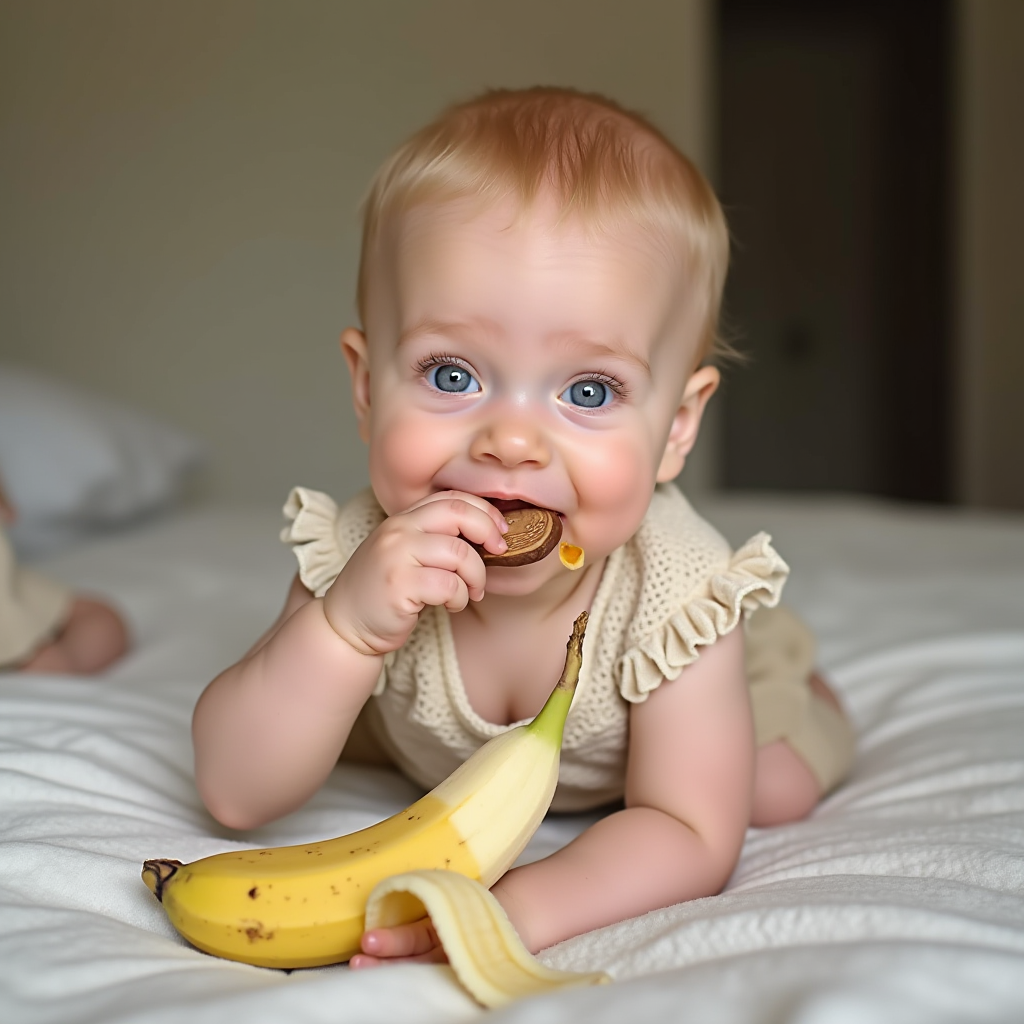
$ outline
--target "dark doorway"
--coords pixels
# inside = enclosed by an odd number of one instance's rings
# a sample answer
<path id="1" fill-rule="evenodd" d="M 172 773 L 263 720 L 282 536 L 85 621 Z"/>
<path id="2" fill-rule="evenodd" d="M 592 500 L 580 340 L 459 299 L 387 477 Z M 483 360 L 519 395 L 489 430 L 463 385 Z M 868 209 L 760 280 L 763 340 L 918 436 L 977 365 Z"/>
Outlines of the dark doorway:
<path id="1" fill-rule="evenodd" d="M 948 251 L 950 176 L 950 4 L 945 0 L 720 0 L 720 189 L 735 245 L 725 304 L 725 327 L 750 362 L 727 371 L 724 392 L 724 485 L 730 489 L 837 490 L 927 501 L 948 501 L 951 489 L 949 352 L 951 306 Z"/>

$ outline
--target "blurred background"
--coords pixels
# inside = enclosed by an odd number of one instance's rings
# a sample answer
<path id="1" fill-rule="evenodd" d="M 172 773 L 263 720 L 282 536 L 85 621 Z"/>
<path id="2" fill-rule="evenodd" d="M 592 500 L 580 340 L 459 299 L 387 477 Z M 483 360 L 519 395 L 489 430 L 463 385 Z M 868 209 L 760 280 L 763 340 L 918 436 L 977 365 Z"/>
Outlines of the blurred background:
<path id="1" fill-rule="evenodd" d="M 354 314 L 360 199 L 374 169 L 391 149 L 444 106 L 491 86 L 558 84 L 602 92 L 648 115 L 705 170 L 724 200 L 736 244 L 726 309 L 728 334 L 750 359 L 732 370 L 680 483 L 696 497 L 725 490 L 828 491 L 997 508 L 1024 507 L 1024 0 L 521 0 L 514 4 L 492 0 L 0 0 L 0 361 L 43 371 L 163 418 L 205 439 L 210 454 L 197 490 L 217 499 L 279 504 L 297 482 L 344 498 L 366 484 L 365 457 L 349 408 L 348 379 L 336 340 Z"/>

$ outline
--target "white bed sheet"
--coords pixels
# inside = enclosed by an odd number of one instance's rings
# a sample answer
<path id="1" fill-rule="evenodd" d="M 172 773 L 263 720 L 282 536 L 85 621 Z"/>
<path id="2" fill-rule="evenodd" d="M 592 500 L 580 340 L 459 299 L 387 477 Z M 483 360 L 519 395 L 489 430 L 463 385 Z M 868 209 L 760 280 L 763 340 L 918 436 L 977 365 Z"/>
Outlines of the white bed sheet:
<path id="1" fill-rule="evenodd" d="M 821 658 L 856 721 L 861 742 L 854 776 L 804 823 L 751 833 L 726 893 L 655 912 L 566 942 L 542 954 L 552 966 L 610 971 L 617 984 L 528 1000 L 491 1014 L 494 1022 L 655 1021 L 834 1024 L 853 1022 L 1024 1021 L 1024 518 L 929 512 L 863 501 L 729 500 L 704 510 L 735 541 L 766 527 L 794 570 L 785 598 L 808 618 L 820 638 Z M 188 860 L 228 848 L 319 839 L 363 827 L 407 804 L 418 791 L 388 771 L 340 766 L 311 804 L 281 822 L 242 836 L 218 827 L 201 807 L 192 782 L 188 723 L 193 702 L 210 677 L 240 654 L 276 614 L 294 567 L 277 541 L 278 511 L 217 508 L 193 511 L 62 555 L 46 567 L 70 583 L 103 591 L 119 602 L 131 620 L 136 649 L 103 679 L 0 676 L 0 1019 L 7 1024 L 114 1024 L 118 1022 L 401 1022 L 409 1024 L 473 1020 L 482 1014 L 444 967 L 406 966 L 359 974 L 341 966 L 285 974 L 209 958 L 182 943 L 140 879 L 141 862 L 156 855 Z M 539 857 L 565 843 L 591 818 L 548 818 L 523 857 Z"/>

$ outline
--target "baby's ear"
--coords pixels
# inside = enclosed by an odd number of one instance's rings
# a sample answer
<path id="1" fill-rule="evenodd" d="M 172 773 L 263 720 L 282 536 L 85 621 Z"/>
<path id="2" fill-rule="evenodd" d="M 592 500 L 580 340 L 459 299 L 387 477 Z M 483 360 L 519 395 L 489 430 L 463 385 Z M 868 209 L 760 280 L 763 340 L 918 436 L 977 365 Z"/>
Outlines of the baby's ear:
<path id="1" fill-rule="evenodd" d="M 656 479 L 659 484 L 673 479 L 682 471 L 686 458 L 696 442 L 702 417 L 708 401 L 720 384 L 720 372 L 714 366 L 704 366 L 695 371 L 688 380 L 678 409 L 674 416 Z"/>
<path id="2" fill-rule="evenodd" d="M 370 379 L 367 341 L 364 333 L 356 328 L 348 327 L 341 333 L 340 345 L 351 375 L 353 408 L 357 418 L 360 436 L 364 442 L 369 442 Z"/>

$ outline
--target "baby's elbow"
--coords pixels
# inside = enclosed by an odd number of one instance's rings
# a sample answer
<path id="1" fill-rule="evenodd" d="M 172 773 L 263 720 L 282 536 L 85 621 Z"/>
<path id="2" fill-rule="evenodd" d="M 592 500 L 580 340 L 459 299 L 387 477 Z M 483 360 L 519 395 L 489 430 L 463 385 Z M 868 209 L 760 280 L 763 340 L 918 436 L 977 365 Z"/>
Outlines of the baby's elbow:
<path id="1" fill-rule="evenodd" d="M 726 845 L 721 847 L 708 847 L 708 885 L 712 895 L 717 895 L 723 891 L 731 878 L 739 859 L 741 847 L 737 846 Z"/>
<path id="2" fill-rule="evenodd" d="M 698 830 L 698 835 L 705 848 L 710 879 L 716 893 L 720 892 L 729 881 L 740 858 L 746 834 L 746 814 L 741 813 L 742 808 L 738 806 L 733 813 L 714 815 L 704 822 Z"/>
<path id="3" fill-rule="evenodd" d="M 233 830 L 244 831 L 258 827 L 266 823 L 269 818 L 249 802 L 239 798 L 221 775 L 204 765 L 197 758 L 196 773 L 196 785 L 201 801 L 210 815 L 220 824 Z"/>
<path id="4" fill-rule="evenodd" d="M 689 878 L 680 883 L 689 888 L 697 879 L 701 897 L 717 895 L 723 891 L 731 878 L 739 860 L 742 844 L 697 834 L 696 838 L 698 842 L 700 851 L 697 857 L 688 864 Z M 685 898 L 693 898 L 691 894 Z"/>
<path id="5" fill-rule="evenodd" d="M 742 847 L 742 832 L 739 839 L 727 820 L 713 816 L 703 819 L 648 805 L 627 805 L 628 809 L 639 812 L 635 820 L 646 828 L 647 847 L 652 851 L 648 864 L 652 879 L 657 878 L 673 904 L 716 895 L 725 888 L 737 864 Z"/>
<path id="6" fill-rule="evenodd" d="M 228 828 L 238 831 L 246 831 L 263 825 L 268 820 L 266 816 L 258 814 L 255 808 L 249 807 L 222 794 L 205 792 L 200 787 L 200 795 L 204 805 L 211 816 L 220 824 Z"/>
<path id="7" fill-rule="evenodd" d="M 690 837 L 690 843 L 695 843 L 698 852 L 695 862 L 688 859 L 688 869 L 702 880 L 701 888 L 704 895 L 716 895 L 724 889 L 731 877 L 739 860 L 746 832 L 738 817 L 732 814 L 716 814 L 707 816 L 704 820 L 675 818 L 679 825 Z"/>

